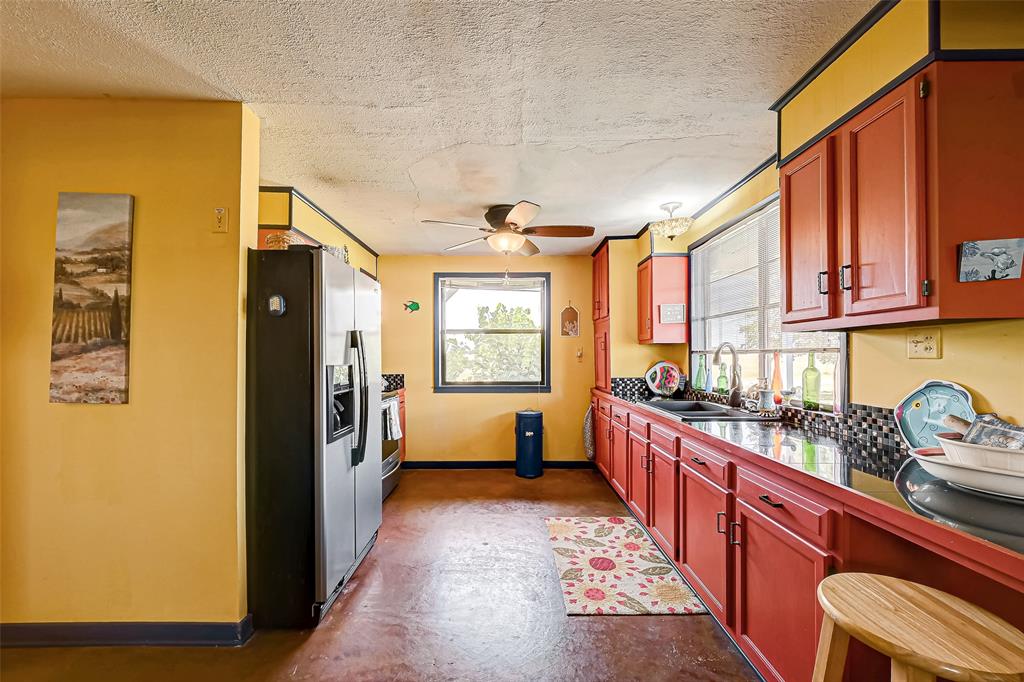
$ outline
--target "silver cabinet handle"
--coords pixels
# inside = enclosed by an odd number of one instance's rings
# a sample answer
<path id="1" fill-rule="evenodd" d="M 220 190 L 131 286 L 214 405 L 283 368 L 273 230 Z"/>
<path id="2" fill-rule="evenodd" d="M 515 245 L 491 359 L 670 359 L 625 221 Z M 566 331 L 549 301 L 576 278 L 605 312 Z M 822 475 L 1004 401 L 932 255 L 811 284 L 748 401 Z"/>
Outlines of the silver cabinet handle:
<path id="1" fill-rule="evenodd" d="M 828 271 L 826 270 L 818 273 L 817 277 L 817 281 L 818 293 L 822 295 L 827 295 L 829 292 L 827 286 L 827 279 L 824 282 L 824 287 L 823 284 L 823 277 L 827 278 Z"/>
<path id="2" fill-rule="evenodd" d="M 736 539 L 735 530 L 740 527 L 740 523 L 736 522 L 729 522 L 729 528 L 728 541 L 730 545 L 741 545 L 740 541 Z"/>
<path id="3" fill-rule="evenodd" d="M 727 531 L 721 527 L 721 521 L 726 518 L 726 512 L 716 512 L 716 532 L 720 534 L 726 535 Z"/>
<path id="4" fill-rule="evenodd" d="M 852 290 L 852 264 L 847 264 L 840 267 L 839 272 L 839 283 L 840 289 L 847 291 Z M 846 273 L 850 272 L 850 281 L 846 282 Z"/>

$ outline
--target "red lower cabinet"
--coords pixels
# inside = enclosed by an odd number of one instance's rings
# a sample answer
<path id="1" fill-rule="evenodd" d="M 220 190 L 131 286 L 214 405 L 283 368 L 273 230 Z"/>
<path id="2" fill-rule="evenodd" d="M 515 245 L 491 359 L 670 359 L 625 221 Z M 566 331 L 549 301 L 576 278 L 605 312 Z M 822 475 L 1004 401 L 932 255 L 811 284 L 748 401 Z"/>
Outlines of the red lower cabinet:
<path id="1" fill-rule="evenodd" d="M 730 613 L 732 569 L 727 541 L 733 495 L 727 490 L 709 480 L 682 462 L 679 469 L 680 506 L 679 521 L 679 566 L 687 580 L 698 593 L 714 616 L 724 625 L 731 625 L 733 621 Z"/>
<path id="2" fill-rule="evenodd" d="M 678 459 L 670 455 L 652 443 L 649 447 L 651 462 L 651 483 L 648 527 L 653 537 L 670 559 L 675 560 L 678 542 L 677 521 L 679 506 Z"/>
<path id="3" fill-rule="evenodd" d="M 628 498 L 627 492 L 628 476 L 628 429 L 615 421 L 611 421 L 611 443 L 610 482 L 613 488 L 625 502 Z"/>
<path id="4" fill-rule="evenodd" d="M 649 460 L 648 441 L 630 431 L 629 436 L 628 466 L 629 470 L 628 481 L 628 493 L 627 502 L 629 507 L 639 521 L 645 525 L 649 525 L 648 513 L 649 493 L 650 484 L 649 479 Z"/>
<path id="5" fill-rule="evenodd" d="M 611 422 L 610 418 L 601 412 L 596 412 L 597 416 L 595 424 L 595 465 L 606 479 L 611 479 L 610 467 L 611 455 L 610 456 Z"/>
<path id="6" fill-rule="evenodd" d="M 735 501 L 735 521 L 729 522 L 728 541 L 732 545 L 735 576 L 735 618 L 734 631 L 739 644 L 768 680 L 810 681 L 813 670 L 820 614 L 816 596 L 817 585 L 828 574 L 833 561 L 825 551 L 799 537 L 741 501 Z"/>

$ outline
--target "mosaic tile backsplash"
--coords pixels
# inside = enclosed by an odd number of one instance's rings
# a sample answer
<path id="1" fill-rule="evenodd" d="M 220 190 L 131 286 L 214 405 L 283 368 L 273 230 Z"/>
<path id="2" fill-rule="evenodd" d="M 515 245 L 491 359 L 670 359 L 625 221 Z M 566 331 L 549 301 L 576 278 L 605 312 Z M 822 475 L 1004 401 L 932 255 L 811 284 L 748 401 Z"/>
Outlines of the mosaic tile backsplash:
<path id="1" fill-rule="evenodd" d="M 850 449 L 860 461 L 853 464 L 859 469 L 886 478 L 891 479 L 909 455 L 896 426 L 893 409 L 853 403 L 849 405 L 846 413 L 840 414 L 805 410 L 794 407 L 783 407 L 782 412 L 782 422 L 855 446 Z M 654 397 L 642 377 L 614 377 L 611 381 L 611 391 L 613 396 L 633 402 L 648 400 Z M 688 389 L 678 397 L 685 399 L 701 400 L 723 404 L 727 402 L 727 396 Z"/>
<path id="2" fill-rule="evenodd" d="M 384 392 L 397 390 L 405 387 L 405 377 L 404 373 L 393 373 L 389 374 L 382 374 L 382 390 Z"/>

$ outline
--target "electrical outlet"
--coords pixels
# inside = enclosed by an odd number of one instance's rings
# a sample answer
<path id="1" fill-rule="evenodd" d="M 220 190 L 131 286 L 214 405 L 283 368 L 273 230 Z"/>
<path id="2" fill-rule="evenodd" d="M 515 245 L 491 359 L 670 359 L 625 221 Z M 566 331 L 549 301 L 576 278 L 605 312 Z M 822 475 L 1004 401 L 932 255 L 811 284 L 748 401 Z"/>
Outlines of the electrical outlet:
<path id="1" fill-rule="evenodd" d="M 907 332 L 907 357 L 911 359 L 938 359 L 942 357 L 941 348 L 941 330 L 937 328 L 928 328 L 924 329 L 912 329 Z"/>
<path id="2" fill-rule="evenodd" d="M 212 232 L 217 233 L 228 233 L 228 208 L 214 208 L 214 222 Z"/>

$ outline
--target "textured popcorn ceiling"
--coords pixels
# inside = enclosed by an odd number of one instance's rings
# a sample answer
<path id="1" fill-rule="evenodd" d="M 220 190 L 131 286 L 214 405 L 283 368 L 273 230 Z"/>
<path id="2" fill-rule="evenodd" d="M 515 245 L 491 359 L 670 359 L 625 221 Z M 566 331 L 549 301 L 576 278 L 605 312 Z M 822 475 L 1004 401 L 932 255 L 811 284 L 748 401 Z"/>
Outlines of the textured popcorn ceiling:
<path id="1" fill-rule="evenodd" d="M 483 224 L 482 213 L 488 205 L 530 199 L 544 207 L 534 224 L 593 224 L 599 235 L 632 233 L 661 214 L 658 205 L 672 199 L 685 203 L 681 215 L 695 210 L 774 152 L 776 119 L 767 107 L 872 6 L 874 0 L 766 0 L 760 1 L 656 0 L 521 0 L 409 2 L 382 0 L 239 2 L 227 0 L 54 2 L 6 0 L 0 4 L 3 96 L 8 97 L 141 97 L 242 100 L 262 118 L 261 175 L 265 184 L 295 185 L 382 253 L 434 252 L 475 235 L 456 228 L 422 226 L 417 220 L 431 218 Z M 536 239 L 544 253 L 586 253 L 599 239 Z"/>

